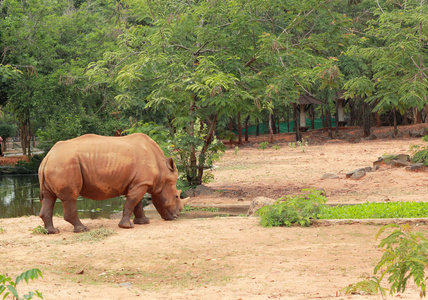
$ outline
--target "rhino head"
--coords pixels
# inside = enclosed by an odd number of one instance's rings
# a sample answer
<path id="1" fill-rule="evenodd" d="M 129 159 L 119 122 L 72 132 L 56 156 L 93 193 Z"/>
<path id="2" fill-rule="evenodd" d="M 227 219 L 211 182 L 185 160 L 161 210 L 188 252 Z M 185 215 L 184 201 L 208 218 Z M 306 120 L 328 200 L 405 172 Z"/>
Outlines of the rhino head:
<path id="1" fill-rule="evenodd" d="M 167 173 L 162 180 L 164 183 L 163 188 L 157 193 L 152 193 L 152 202 L 158 212 L 164 220 L 172 220 L 178 218 L 180 212 L 183 208 L 187 201 L 187 199 L 183 200 L 180 199 L 181 190 L 177 190 L 176 183 L 178 175 L 178 171 L 172 159 L 173 158 L 167 158 Z"/>

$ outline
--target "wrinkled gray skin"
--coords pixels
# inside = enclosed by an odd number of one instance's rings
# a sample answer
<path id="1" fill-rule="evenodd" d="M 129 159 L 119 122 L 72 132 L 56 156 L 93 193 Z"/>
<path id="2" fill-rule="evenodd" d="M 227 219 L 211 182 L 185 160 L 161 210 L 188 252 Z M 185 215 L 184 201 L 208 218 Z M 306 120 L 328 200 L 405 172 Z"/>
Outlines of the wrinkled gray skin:
<path id="1" fill-rule="evenodd" d="M 149 219 L 145 216 L 141 201 L 146 192 L 152 194 L 152 202 L 163 219 L 170 220 L 177 218 L 184 205 L 180 200 L 180 192 L 176 188 L 178 173 L 172 158 L 166 158 L 158 145 L 145 134 L 134 134 L 122 137 L 106 137 L 90 134 L 77 138 L 56 143 L 43 160 L 39 168 L 39 176 L 42 207 L 39 215 L 42 219 L 47 230 L 52 234 L 59 233 L 58 229 L 53 226 L 52 217 L 54 205 L 58 197 L 62 202 L 64 213 L 64 219 L 74 226 L 74 232 L 89 231 L 78 218 L 76 202 L 78 196 L 96 200 L 103 200 L 124 195 L 126 199 L 123 210 L 123 217 L 118 225 L 123 228 L 132 228 L 136 224 L 149 224 Z M 133 223 L 130 218 L 133 212 L 135 217 Z"/>

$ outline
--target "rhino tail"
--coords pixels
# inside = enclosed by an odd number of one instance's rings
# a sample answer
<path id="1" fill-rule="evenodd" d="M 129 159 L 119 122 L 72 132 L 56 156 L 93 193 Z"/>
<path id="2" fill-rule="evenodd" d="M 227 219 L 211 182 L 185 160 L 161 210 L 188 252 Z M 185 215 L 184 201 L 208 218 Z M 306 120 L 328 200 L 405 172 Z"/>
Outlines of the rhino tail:
<path id="1" fill-rule="evenodd" d="M 38 174 L 39 175 L 40 191 L 39 200 L 41 201 L 43 200 L 44 184 L 44 169 L 46 164 L 47 158 L 46 156 L 42 161 L 39 167 Z"/>

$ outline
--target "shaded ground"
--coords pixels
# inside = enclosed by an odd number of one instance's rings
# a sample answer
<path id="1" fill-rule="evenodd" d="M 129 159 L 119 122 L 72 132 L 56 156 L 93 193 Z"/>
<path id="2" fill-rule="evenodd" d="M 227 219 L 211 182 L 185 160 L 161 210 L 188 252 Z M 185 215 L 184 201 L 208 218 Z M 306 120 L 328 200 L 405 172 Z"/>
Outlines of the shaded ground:
<path id="1" fill-rule="evenodd" d="M 72 226 L 56 216 L 53 223 L 62 231 L 58 236 L 33 235 L 30 230 L 43 223 L 39 218 L 33 216 L 0 220 L 0 272 L 15 276 L 21 272 L 34 267 L 41 268 L 44 278 L 28 285 L 24 283 L 22 289 L 38 289 L 45 295 L 45 299 L 173 299 L 379 299 L 379 296 L 343 295 L 340 290 L 364 275 L 371 274 L 382 253 L 373 237 L 381 226 L 367 225 L 337 225 L 284 228 L 265 228 L 258 226 L 258 219 L 245 217 L 200 219 L 181 219 L 171 222 L 162 221 L 158 217 L 152 218 L 151 224 L 125 230 L 117 227 L 118 220 L 82 220 L 93 231 L 100 227 L 116 233 L 100 241 L 82 241 L 75 239 L 81 235 L 72 233 Z M 274 198 L 299 192 L 303 188 L 324 188 L 330 203 L 356 203 L 370 201 L 426 201 L 428 193 L 428 173 L 412 173 L 402 169 L 383 168 L 356 181 L 345 178 L 345 173 L 354 169 L 369 166 L 383 154 L 408 153 L 410 144 L 421 144 L 421 138 L 410 138 L 365 140 L 358 143 L 340 140 L 327 140 L 325 133 L 315 137 L 305 135 L 310 144 L 304 148 L 288 146 L 293 135 L 275 136 L 279 150 L 273 150 L 270 144 L 266 150 L 258 150 L 258 144 L 269 137 L 252 138 L 252 144 L 241 146 L 235 155 L 235 145 L 227 151 L 213 172 L 216 180 L 206 185 L 217 191 L 212 195 L 192 198 L 191 205 L 214 204 L 238 205 L 247 204 L 257 195 Z M 391 299 L 417 299 L 419 294 L 413 285 L 404 293 Z M 339 175 L 338 179 L 320 180 L 325 172 Z M 428 234 L 428 225 L 419 225 L 417 230 Z M 359 139 L 359 131 L 352 134 Z"/>

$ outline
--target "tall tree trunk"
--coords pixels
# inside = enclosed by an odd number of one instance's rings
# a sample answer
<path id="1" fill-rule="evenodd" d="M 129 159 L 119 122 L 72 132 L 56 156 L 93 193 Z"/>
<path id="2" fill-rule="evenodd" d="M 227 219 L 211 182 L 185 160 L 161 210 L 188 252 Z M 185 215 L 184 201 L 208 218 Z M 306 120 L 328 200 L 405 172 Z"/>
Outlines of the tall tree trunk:
<path id="1" fill-rule="evenodd" d="M 376 112 L 376 123 L 377 127 L 381 127 L 381 121 L 380 116 L 378 112 Z"/>
<path id="2" fill-rule="evenodd" d="M 233 118 L 231 117 L 229 117 L 229 126 L 230 136 L 229 143 L 233 143 Z"/>
<path id="3" fill-rule="evenodd" d="M 250 117 L 250 115 L 248 115 L 245 120 L 244 123 L 245 121 L 245 142 L 248 142 L 249 141 L 248 132 L 248 124 Z"/>
<path id="4" fill-rule="evenodd" d="M 326 111 L 325 109 L 326 122 L 328 131 L 328 135 L 331 140 L 333 138 L 332 127 L 331 116 L 331 112 L 329 108 L 328 104 L 325 104 Z"/>
<path id="5" fill-rule="evenodd" d="M 213 139 L 214 132 L 217 122 L 218 117 L 216 113 L 211 122 L 208 132 L 205 138 L 204 139 L 204 145 L 199 155 L 199 161 L 198 172 L 197 183 L 198 185 L 202 184 L 202 179 L 204 170 L 204 166 L 206 161 L 206 154 L 207 150 Z"/>
<path id="6" fill-rule="evenodd" d="M 21 147 L 23 155 L 27 155 L 27 151 L 28 145 L 27 146 L 28 140 L 28 133 L 27 124 L 26 120 L 21 122 L 20 123 L 20 131 Z"/>
<path id="7" fill-rule="evenodd" d="M 393 136 L 396 137 L 397 137 L 398 133 L 397 122 L 396 112 L 396 108 L 393 108 L 393 123 L 394 127 Z"/>
<path id="8" fill-rule="evenodd" d="M 366 137 L 370 136 L 371 132 L 371 110 L 369 104 L 364 101 L 363 105 L 364 109 L 363 114 L 363 125 L 364 137 Z M 395 111 L 394 114 L 395 116 Z"/>
<path id="9" fill-rule="evenodd" d="M 272 126 L 273 132 L 273 134 L 276 134 L 277 133 L 276 122 L 275 117 L 275 113 L 273 112 L 271 116 L 272 121 L 270 121 L 274 124 Z"/>
<path id="10" fill-rule="evenodd" d="M 315 123 L 314 125 L 315 117 L 315 112 L 314 105 L 311 105 L 309 111 L 310 118 L 311 124 L 311 129 L 314 130 L 315 128 Z"/>
<path id="11" fill-rule="evenodd" d="M 300 130 L 300 125 L 299 114 L 297 108 L 297 104 L 293 104 L 293 115 L 295 128 L 296 134 L 296 141 L 301 141 L 302 139 L 301 133 Z"/>
<path id="12" fill-rule="evenodd" d="M 339 107 L 339 101 L 336 96 L 336 103 L 335 101 L 336 107 L 335 116 L 336 122 L 335 131 L 335 135 L 337 136 L 339 132 L 339 111 L 338 113 Z"/>
<path id="13" fill-rule="evenodd" d="M 238 114 L 237 119 L 238 117 L 238 144 L 241 145 L 242 143 L 242 133 L 241 116 L 241 111 L 239 111 Z"/>
<path id="14" fill-rule="evenodd" d="M 269 127 L 270 139 L 270 143 L 273 143 L 274 141 L 273 135 L 272 124 L 272 112 L 269 112 L 269 121 L 268 123 Z"/>
<path id="15" fill-rule="evenodd" d="M 257 117 L 256 122 L 257 122 L 256 129 L 256 136 L 259 136 L 259 128 L 260 130 L 259 125 L 259 120 Z"/>
<path id="16" fill-rule="evenodd" d="M 327 126 L 326 122 L 326 118 L 324 114 L 324 108 L 323 110 L 324 105 L 322 103 L 321 114 L 322 124 L 323 128 L 326 128 Z"/>
<path id="17" fill-rule="evenodd" d="M 196 148 L 193 139 L 190 143 L 190 169 L 187 174 L 188 182 L 193 185 L 193 184 L 197 184 L 197 169 Z M 192 98 L 190 105 L 189 112 L 189 120 L 190 118 L 188 133 L 189 137 L 194 138 L 195 132 L 194 134 L 195 121 L 194 116 L 196 97 L 197 96 L 193 95 Z"/>

